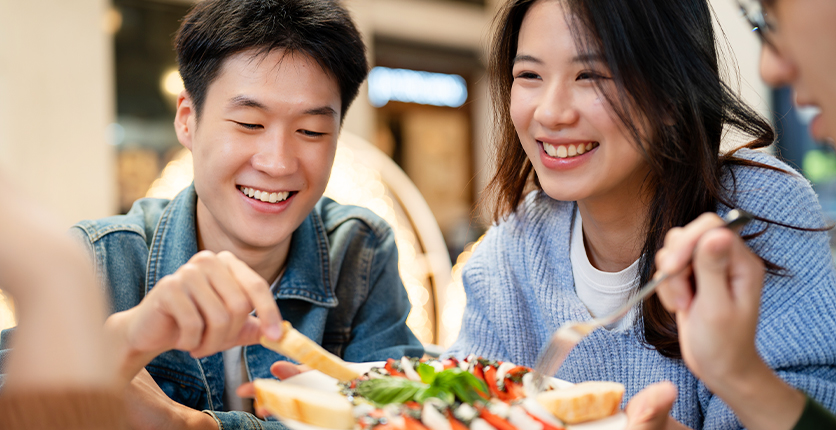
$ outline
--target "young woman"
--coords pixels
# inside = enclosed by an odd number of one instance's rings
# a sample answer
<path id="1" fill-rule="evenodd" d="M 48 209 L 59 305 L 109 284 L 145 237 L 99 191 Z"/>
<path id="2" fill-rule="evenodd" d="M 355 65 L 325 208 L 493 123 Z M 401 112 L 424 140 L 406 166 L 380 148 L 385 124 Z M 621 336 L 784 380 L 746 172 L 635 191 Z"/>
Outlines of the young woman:
<path id="1" fill-rule="evenodd" d="M 836 301 L 836 274 L 832 266 L 821 208 L 807 182 L 774 158 L 750 149 L 770 145 L 774 136 L 769 124 L 744 104 L 722 83 L 708 0 L 629 1 L 625 0 L 511 0 L 500 14 L 490 68 L 498 133 L 497 171 L 487 190 L 496 202 L 495 225 L 472 256 L 463 274 L 468 303 L 461 334 L 449 353 L 460 356 L 471 353 L 531 366 L 551 334 L 563 323 L 608 314 L 653 275 L 655 254 L 671 227 L 685 225 L 707 210 L 722 215 L 734 206 L 750 211 L 760 219 L 744 230 L 748 244 L 770 270 L 765 280 L 757 344 L 762 357 L 780 376 L 832 407 L 836 405 L 836 344 L 817 334 L 836 332 L 836 317 L 826 310 Z M 740 425 L 732 411 L 690 372 L 682 360 L 675 318 L 653 296 L 615 326 L 594 332 L 574 349 L 555 376 L 572 381 L 613 380 L 627 385 L 626 401 L 647 384 L 670 379 L 679 390 L 672 416 L 691 428 L 736 428 Z M 721 156 L 720 142 L 726 127 L 750 137 L 749 147 Z"/>

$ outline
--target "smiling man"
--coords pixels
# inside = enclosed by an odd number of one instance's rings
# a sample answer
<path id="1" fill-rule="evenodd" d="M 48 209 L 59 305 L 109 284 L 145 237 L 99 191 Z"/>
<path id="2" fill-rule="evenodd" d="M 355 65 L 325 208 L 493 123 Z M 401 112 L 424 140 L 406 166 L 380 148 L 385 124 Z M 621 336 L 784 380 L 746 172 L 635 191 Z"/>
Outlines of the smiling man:
<path id="1" fill-rule="evenodd" d="M 366 50 L 350 17 L 337 0 L 203 0 L 185 18 L 176 37 L 177 55 L 186 90 L 178 97 L 175 127 L 179 141 L 194 154 L 194 183 L 172 200 L 141 199 L 127 215 L 79 223 L 73 231 L 87 246 L 100 276 L 108 285 L 114 312 L 105 324 L 118 346 L 124 379 L 134 378 L 126 395 L 128 414 L 134 428 L 283 428 L 278 423 L 261 421 L 249 413 L 253 406 L 235 395 L 235 388 L 253 378 L 270 377 L 270 364 L 287 358 L 254 344 L 260 335 L 279 338 L 281 318 L 347 361 L 370 361 L 423 354 L 420 344 L 405 324 L 410 305 L 398 274 L 396 246 L 391 228 L 368 210 L 340 205 L 322 196 L 328 182 L 343 118 L 367 73 Z"/>

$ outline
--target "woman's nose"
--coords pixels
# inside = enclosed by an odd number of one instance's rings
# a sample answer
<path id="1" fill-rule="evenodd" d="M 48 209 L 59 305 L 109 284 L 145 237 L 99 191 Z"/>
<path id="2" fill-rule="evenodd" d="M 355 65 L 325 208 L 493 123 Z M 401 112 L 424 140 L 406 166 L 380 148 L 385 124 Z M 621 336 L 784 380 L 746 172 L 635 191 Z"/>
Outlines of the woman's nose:
<path id="1" fill-rule="evenodd" d="M 762 79 L 769 85 L 773 87 L 779 87 L 792 84 L 797 77 L 797 70 L 795 65 L 787 58 L 778 51 L 775 47 L 763 44 L 761 51 L 760 62 L 759 66 Z"/>
<path id="2" fill-rule="evenodd" d="M 543 126 L 549 128 L 557 128 L 567 125 L 572 124 L 578 120 L 579 114 L 574 104 L 573 98 L 570 91 L 560 85 L 556 84 L 547 89 L 539 101 L 534 113 L 534 119 Z"/>

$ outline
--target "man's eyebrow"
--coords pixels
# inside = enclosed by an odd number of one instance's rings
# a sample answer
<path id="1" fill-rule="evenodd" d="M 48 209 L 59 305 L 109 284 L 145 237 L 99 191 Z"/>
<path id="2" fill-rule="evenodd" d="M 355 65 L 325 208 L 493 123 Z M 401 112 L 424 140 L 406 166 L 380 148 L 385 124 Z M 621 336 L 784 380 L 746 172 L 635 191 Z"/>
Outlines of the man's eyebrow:
<path id="1" fill-rule="evenodd" d="M 256 100 L 246 96 L 237 96 L 229 100 L 229 105 L 234 108 L 238 108 L 242 107 L 253 108 L 266 111 L 269 110 L 266 105 Z"/>
<path id="2" fill-rule="evenodd" d="M 337 117 L 338 115 L 336 110 L 329 106 L 323 106 L 321 107 L 315 108 L 304 111 L 304 115 L 312 115 L 316 116 L 320 115 L 325 116 L 330 116 Z"/>
<path id="3" fill-rule="evenodd" d="M 538 64 L 542 64 L 543 62 L 539 59 L 529 55 L 518 55 L 513 58 L 512 64 L 515 64 L 519 62 L 532 62 Z"/>

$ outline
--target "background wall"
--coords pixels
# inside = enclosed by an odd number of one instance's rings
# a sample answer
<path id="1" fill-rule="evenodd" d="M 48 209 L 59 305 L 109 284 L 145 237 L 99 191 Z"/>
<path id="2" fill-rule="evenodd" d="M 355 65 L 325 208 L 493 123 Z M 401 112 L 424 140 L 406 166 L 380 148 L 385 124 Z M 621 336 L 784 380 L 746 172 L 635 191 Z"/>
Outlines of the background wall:
<path id="1" fill-rule="evenodd" d="M 102 217 L 113 213 L 115 195 L 112 150 L 106 139 L 106 128 L 113 120 L 113 99 L 111 38 L 107 31 L 109 2 L 105 0 L 0 0 L 0 169 L 26 192 L 38 196 L 41 203 L 58 215 L 67 226 L 83 218 Z"/>

